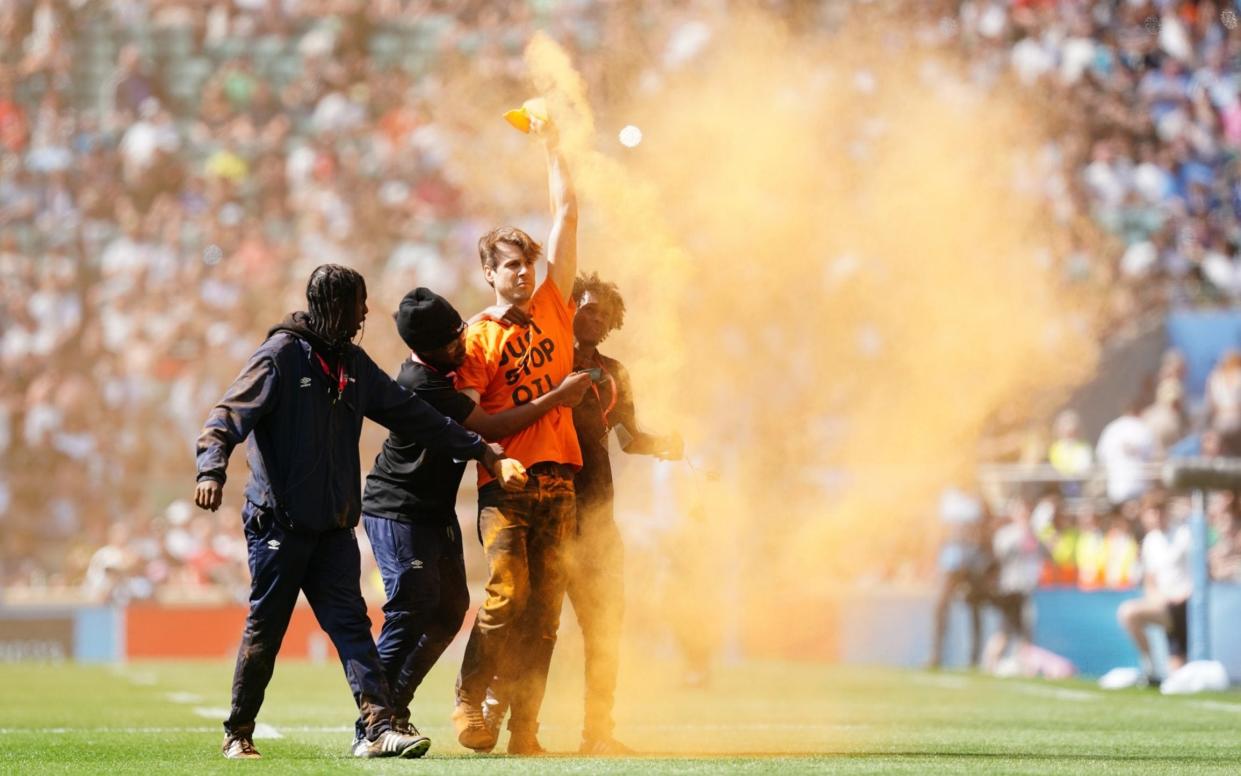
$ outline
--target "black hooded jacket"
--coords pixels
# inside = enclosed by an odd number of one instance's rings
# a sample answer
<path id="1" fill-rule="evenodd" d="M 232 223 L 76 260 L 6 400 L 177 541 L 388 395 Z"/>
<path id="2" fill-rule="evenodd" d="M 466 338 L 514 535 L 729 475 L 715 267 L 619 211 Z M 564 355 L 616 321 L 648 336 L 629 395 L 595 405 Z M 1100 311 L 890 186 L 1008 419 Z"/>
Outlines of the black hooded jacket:
<path id="1" fill-rule="evenodd" d="M 462 460 L 479 459 L 486 448 L 481 438 L 445 417 L 383 373 L 362 349 L 349 343 L 334 351 L 309 328 L 306 313 L 294 313 L 273 329 L 209 415 L 197 443 L 197 478 L 225 482 L 227 462 L 234 447 L 246 439 L 250 476 L 244 493 L 247 500 L 271 512 L 289 529 L 310 533 L 355 526 L 359 520 L 361 479 L 358 448 L 363 417 L 369 418 L 399 435 Z"/>

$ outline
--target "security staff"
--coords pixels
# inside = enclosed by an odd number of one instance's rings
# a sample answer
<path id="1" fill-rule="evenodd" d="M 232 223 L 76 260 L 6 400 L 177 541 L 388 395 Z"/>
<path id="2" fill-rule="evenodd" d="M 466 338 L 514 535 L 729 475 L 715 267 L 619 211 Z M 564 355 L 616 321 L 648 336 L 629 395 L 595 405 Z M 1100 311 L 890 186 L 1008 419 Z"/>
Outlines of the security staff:
<path id="1" fill-rule="evenodd" d="M 273 329 L 208 417 L 197 444 L 197 506 L 215 511 L 221 503 L 228 459 L 234 447 L 245 439 L 250 472 L 243 515 L 252 578 L 249 610 L 235 668 L 230 715 L 225 722 L 224 756 L 233 759 L 259 758 L 251 737 L 273 666 L 300 591 L 304 592 L 321 626 L 333 640 L 366 727 L 366 736 L 352 748 L 356 757 L 421 757 L 431 743 L 425 737 L 394 730 L 389 688 L 376 651 L 360 589 L 360 557 L 353 531 L 360 514 L 358 441 L 365 416 L 427 446 L 463 459 L 479 459 L 507 488 L 524 485 L 524 472 L 475 434 L 460 427 L 396 384 L 352 341 L 367 315 L 365 281 L 355 270 L 330 264 L 315 268 L 307 285 L 308 312 L 295 312 Z"/>

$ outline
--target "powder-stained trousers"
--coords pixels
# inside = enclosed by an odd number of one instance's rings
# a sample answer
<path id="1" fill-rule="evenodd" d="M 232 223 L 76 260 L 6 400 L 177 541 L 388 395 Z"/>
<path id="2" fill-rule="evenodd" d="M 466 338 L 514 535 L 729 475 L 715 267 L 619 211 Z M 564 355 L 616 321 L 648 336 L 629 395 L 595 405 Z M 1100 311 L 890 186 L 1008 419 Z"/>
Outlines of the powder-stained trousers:
<path id="1" fill-rule="evenodd" d="M 577 507 L 577 528 L 571 532 L 567 546 L 567 593 L 582 631 L 585 656 L 585 709 L 583 733 L 584 738 L 604 739 L 611 736 L 614 724 L 612 718 L 619 663 L 619 643 L 623 616 L 624 590 L 623 568 L 624 554 L 622 540 L 614 519 L 611 498 L 593 500 L 579 499 Z"/>
<path id="2" fill-rule="evenodd" d="M 479 490 L 479 533 L 488 562 L 490 574 L 484 599 L 470 633 L 457 686 L 457 700 L 478 704 L 484 701 L 488 686 L 498 681 L 511 705 L 510 731 L 536 732 L 538 715 L 544 694 L 565 591 L 564 546 L 566 535 L 573 525 L 575 505 L 572 468 L 557 464 L 535 464 L 528 469 L 529 478 L 522 491 L 506 492 L 494 481 Z"/>

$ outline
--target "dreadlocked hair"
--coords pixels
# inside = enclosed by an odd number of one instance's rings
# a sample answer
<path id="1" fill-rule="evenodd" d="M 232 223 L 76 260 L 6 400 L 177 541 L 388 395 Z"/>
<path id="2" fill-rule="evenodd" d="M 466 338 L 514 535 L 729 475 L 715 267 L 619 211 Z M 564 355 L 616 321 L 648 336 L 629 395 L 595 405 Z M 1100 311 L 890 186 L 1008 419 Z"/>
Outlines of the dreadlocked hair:
<path id="1" fill-rule="evenodd" d="M 622 328 L 625 314 L 625 303 L 618 287 L 615 283 L 602 280 L 595 271 L 585 275 L 580 275 L 575 278 L 572 295 L 575 304 L 579 304 L 586 294 L 596 299 L 607 312 L 607 325 L 610 331 Z"/>
<path id="2" fill-rule="evenodd" d="M 335 264 L 323 264 L 312 272 L 307 285 L 306 296 L 311 327 L 333 347 L 343 346 L 350 339 L 359 294 L 365 295 L 365 281 L 361 274 L 351 268 Z"/>

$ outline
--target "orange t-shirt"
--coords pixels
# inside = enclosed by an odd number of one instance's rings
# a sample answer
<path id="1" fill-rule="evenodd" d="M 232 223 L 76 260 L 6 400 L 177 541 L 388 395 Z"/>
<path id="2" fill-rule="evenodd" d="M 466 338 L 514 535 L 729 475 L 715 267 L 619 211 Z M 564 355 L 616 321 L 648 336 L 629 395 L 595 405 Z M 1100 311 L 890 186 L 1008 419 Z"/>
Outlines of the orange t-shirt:
<path id="1" fill-rule="evenodd" d="M 474 389 L 480 394 L 479 406 L 488 414 L 496 414 L 526 403 L 552 390 L 573 370 L 573 307 L 549 276 L 537 289 L 531 301 L 529 326 L 507 326 L 491 321 L 480 321 L 467 328 L 465 361 L 455 374 L 458 390 Z M 572 408 L 559 406 L 544 414 L 538 421 L 513 435 L 499 441 L 508 455 L 528 467 L 540 462 L 556 462 L 580 468 L 582 463 L 580 448 L 572 420 Z M 478 483 L 480 487 L 495 479 L 480 465 Z"/>

